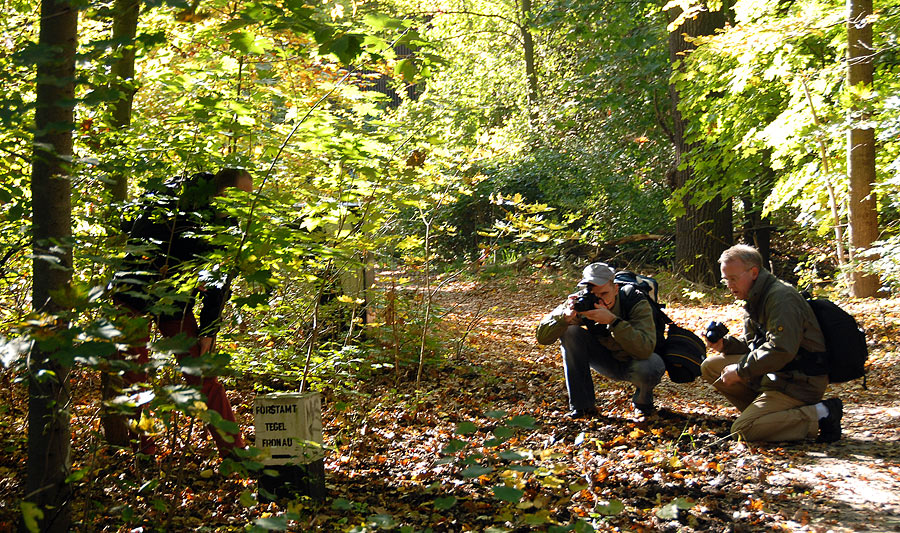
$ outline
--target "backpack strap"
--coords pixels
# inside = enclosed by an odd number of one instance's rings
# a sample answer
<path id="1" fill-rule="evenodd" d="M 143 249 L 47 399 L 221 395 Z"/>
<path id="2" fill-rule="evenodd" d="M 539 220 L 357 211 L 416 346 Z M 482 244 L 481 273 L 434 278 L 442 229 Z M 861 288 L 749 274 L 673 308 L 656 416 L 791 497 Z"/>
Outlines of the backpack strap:
<path id="1" fill-rule="evenodd" d="M 654 352 L 658 353 L 658 350 L 662 350 L 666 340 L 665 335 L 668 324 L 674 323 L 662 310 L 663 306 L 644 293 L 634 285 L 629 283 L 625 283 L 620 286 L 619 293 L 621 300 L 621 307 L 627 321 L 631 316 L 631 312 L 634 306 L 641 300 L 646 300 L 650 306 L 656 332 L 656 341 L 654 347 Z"/>
<path id="2" fill-rule="evenodd" d="M 622 310 L 626 317 L 622 317 L 627 320 L 631 318 L 631 311 L 636 304 L 643 299 L 647 301 L 652 308 L 654 320 L 661 319 L 663 324 L 669 324 L 674 322 L 662 311 L 663 306 L 653 300 L 634 285 L 629 283 L 625 283 L 620 286 L 619 293 L 621 300 Z"/>
<path id="3" fill-rule="evenodd" d="M 640 300 L 644 298 L 641 292 L 631 283 L 625 283 L 619 286 L 619 296 L 621 300 L 621 305 L 625 320 L 629 320 L 631 317 L 631 312 L 633 308 Z"/>

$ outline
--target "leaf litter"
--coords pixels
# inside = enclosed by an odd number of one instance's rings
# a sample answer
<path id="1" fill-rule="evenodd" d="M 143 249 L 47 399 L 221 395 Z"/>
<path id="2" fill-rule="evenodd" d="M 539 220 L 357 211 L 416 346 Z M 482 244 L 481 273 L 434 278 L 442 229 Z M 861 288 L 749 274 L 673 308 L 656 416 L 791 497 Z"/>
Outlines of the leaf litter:
<path id="1" fill-rule="evenodd" d="M 256 530 L 331 531 L 900 531 L 900 391 L 897 343 L 900 338 L 900 301 L 894 299 L 841 302 L 865 326 L 871 339 L 868 390 L 858 382 L 831 386 L 827 396 L 840 396 L 845 402 L 844 439 L 834 444 L 797 443 L 765 444 L 739 442 L 728 435 L 736 412 L 706 383 L 674 384 L 665 379 L 655 391 L 660 415 L 645 419 L 631 411 L 629 386 L 595 377 L 600 415 L 590 420 L 566 420 L 567 400 L 558 346 L 537 346 L 533 335 L 538 319 L 562 298 L 534 276 L 511 282 L 447 282 L 436 295 L 437 305 L 447 310 L 439 327 L 443 336 L 466 336 L 465 346 L 426 368 L 420 391 L 413 390 L 414 377 L 396 384 L 391 370 L 357 383 L 354 391 L 324 391 L 327 499 L 319 502 L 303 498 L 259 504 L 254 480 L 223 470 L 199 424 L 182 424 L 178 450 L 164 451 L 153 465 L 139 464 L 129 452 L 104 449 L 97 433 L 99 377 L 80 375 L 73 392 L 73 467 L 82 473 L 73 507 L 75 522 L 83 531 L 240 531 L 254 523 Z M 5 377 L 0 430 L 0 532 L 15 530 L 24 472 L 26 393 Z M 740 309 L 732 304 L 702 305 L 670 301 L 666 312 L 679 324 L 699 332 L 713 318 L 726 321 L 733 332 L 740 329 Z M 240 381 L 228 387 L 240 421 L 252 439 L 253 383 Z"/>

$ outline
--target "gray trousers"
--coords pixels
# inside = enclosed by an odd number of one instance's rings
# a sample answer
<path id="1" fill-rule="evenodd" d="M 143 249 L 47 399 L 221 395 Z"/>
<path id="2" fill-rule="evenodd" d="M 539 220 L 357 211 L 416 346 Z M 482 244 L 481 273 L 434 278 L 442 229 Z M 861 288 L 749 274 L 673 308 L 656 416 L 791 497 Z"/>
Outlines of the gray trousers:
<path id="1" fill-rule="evenodd" d="M 658 354 L 654 353 L 646 360 L 636 360 L 620 361 L 591 334 L 578 325 L 569 326 L 560 339 L 570 408 L 583 410 L 595 407 L 596 400 L 591 371 L 592 367 L 601 375 L 613 380 L 633 383 L 637 387 L 632 400 L 636 408 L 644 410 L 653 408 L 653 388 L 660 382 L 665 369 L 664 362 Z"/>

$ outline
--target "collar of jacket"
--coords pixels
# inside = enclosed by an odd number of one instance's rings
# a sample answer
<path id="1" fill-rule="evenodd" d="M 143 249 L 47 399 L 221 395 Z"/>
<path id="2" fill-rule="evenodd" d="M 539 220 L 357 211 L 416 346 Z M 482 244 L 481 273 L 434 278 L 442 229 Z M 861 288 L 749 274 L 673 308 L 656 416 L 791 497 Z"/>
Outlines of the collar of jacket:
<path id="1" fill-rule="evenodd" d="M 758 316 L 757 312 L 761 303 L 762 298 L 768 291 L 772 284 L 776 282 L 776 277 L 764 268 L 761 268 L 758 276 L 750 290 L 746 301 L 744 307 L 748 314 L 754 318 Z"/>

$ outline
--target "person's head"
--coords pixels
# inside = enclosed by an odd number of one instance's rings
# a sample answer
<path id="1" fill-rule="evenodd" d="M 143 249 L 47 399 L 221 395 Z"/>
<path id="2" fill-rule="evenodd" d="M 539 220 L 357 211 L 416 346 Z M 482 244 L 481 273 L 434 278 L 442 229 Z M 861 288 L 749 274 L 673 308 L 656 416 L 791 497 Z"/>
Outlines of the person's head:
<path id="1" fill-rule="evenodd" d="M 724 251 L 719 259 L 722 281 L 737 299 L 746 300 L 752 287 L 756 280 L 762 268 L 762 257 L 756 248 L 746 245 L 735 245 Z"/>
<path id="2" fill-rule="evenodd" d="M 225 168 L 216 173 L 213 179 L 215 187 L 216 196 L 220 196 L 224 194 L 228 188 L 233 187 L 246 192 L 252 192 L 253 188 L 252 178 L 248 171 L 243 169 L 231 168 Z"/>
<path id="3" fill-rule="evenodd" d="M 584 286 L 600 299 L 602 305 L 608 309 L 612 308 L 615 304 L 618 293 L 618 287 L 614 282 L 615 271 L 605 263 L 593 263 L 584 268 L 581 281 L 577 285 Z"/>

